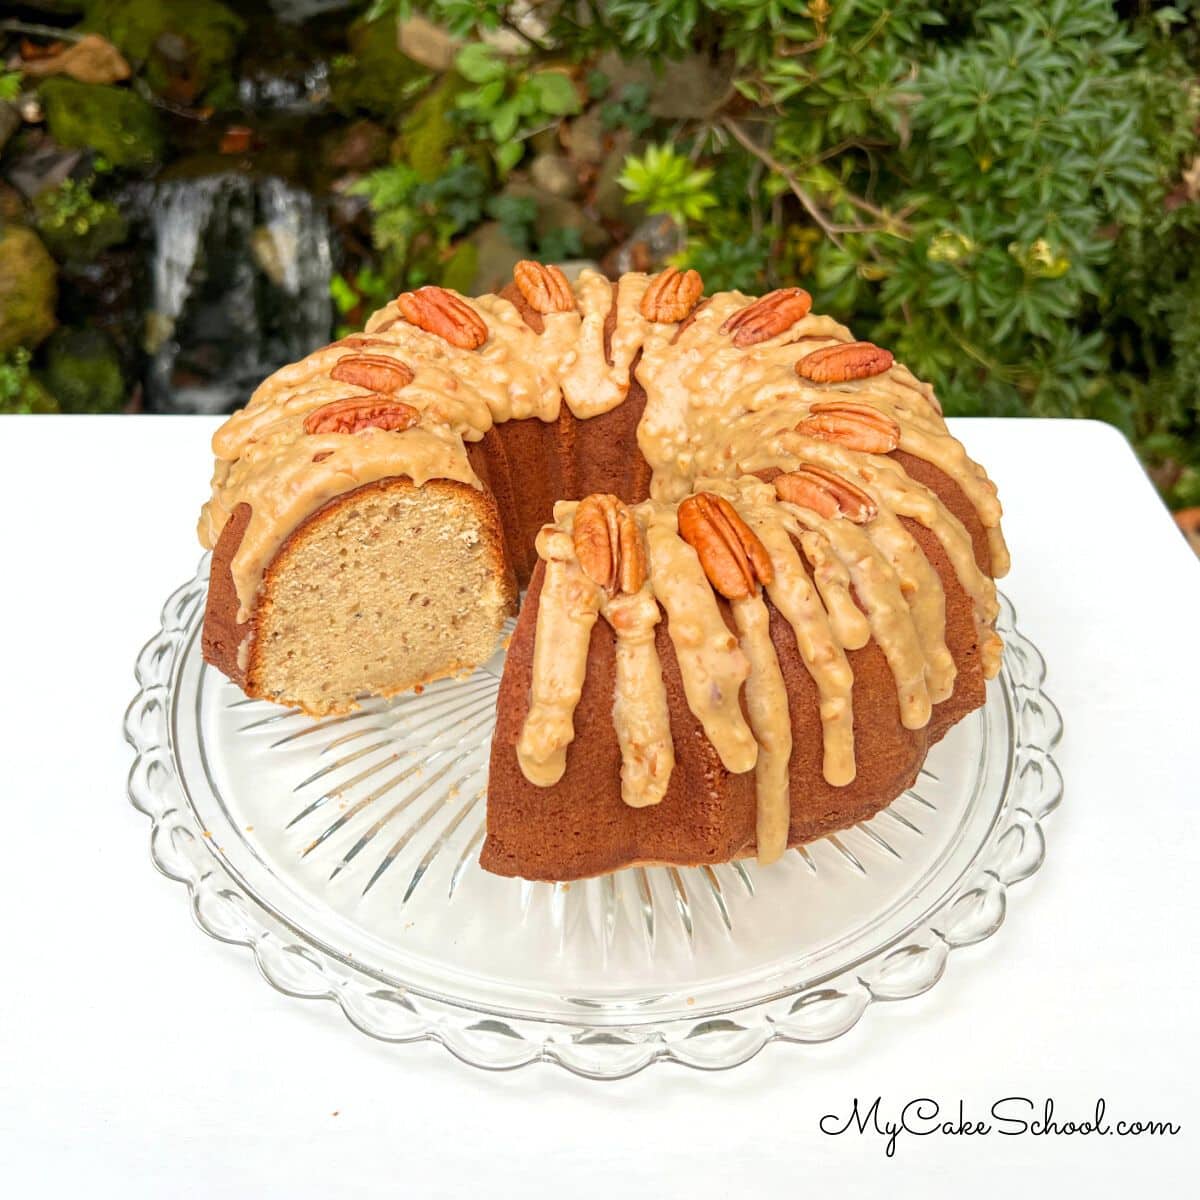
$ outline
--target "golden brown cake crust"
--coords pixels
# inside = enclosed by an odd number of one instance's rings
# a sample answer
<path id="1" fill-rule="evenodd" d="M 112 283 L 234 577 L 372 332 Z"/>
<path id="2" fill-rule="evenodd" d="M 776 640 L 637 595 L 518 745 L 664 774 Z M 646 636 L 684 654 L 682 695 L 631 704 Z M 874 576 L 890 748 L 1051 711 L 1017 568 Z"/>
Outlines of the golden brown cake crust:
<path id="1" fill-rule="evenodd" d="M 619 785 L 621 758 L 612 722 L 614 636 L 609 626 L 598 622 L 592 633 L 588 671 L 576 717 L 576 739 L 568 750 L 566 774 L 551 790 L 530 784 L 519 767 L 515 747 L 528 709 L 537 608 L 544 566 L 537 568 L 508 650 L 490 762 L 486 836 L 480 863 L 494 873 L 543 880 L 568 880 L 609 872 L 636 862 L 687 865 L 722 862 L 755 852 L 755 794 L 752 771 L 738 776 L 725 771 L 686 702 L 665 620 L 656 631 L 656 648 L 663 665 L 678 760 L 666 798 L 655 807 L 633 808 L 623 803 Z M 772 640 L 788 690 L 794 734 L 789 773 L 791 800 L 790 846 L 804 844 L 872 817 L 914 783 L 928 751 L 955 723 L 984 702 L 984 685 L 971 602 L 957 581 L 937 538 L 914 522 L 904 522 L 940 574 L 947 593 L 947 643 L 960 669 L 952 696 L 935 707 L 931 723 L 920 731 L 903 728 L 893 676 L 882 651 L 874 641 L 848 655 L 854 674 L 854 727 L 858 773 L 852 784 L 836 788 L 824 781 L 817 688 L 797 649 L 793 629 L 770 603 Z M 978 524 L 978 518 L 963 500 L 963 521 Z"/>
<path id="2" fill-rule="evenodd" d="M 212 554 L 208 594 L 202 633 L 202 653 L 204 660 L 245 690 L 247 673 L 239 661 L 239 648 L 251 631 L 253 619 L 239 624 L 237 619 L 239 604 L 230 565 L 250 520 L 251 510 L 249 504 L 240 504 L 231 515 Z"/>
<path id="3" fill-rule="evenodd" d="M 533 640 L 545 564 L 538 564 L 509 647 L 498 703 L 489 777 L 487 836 L 481 856 L 482 866 L 496 873 L 535 879 L 573 879 L 606 872 L 640 858 L 674 862 L 713 863 L 729 860 L 754 837 L 755 791 L 753 772 L 734 775 L 724 768 L 685 699 L 674 652 L 663 624 L 658 627 L 655 644 L 662 661 L 674 740 L 681 749 L 666 797 L 652 808 L 633 808 L 622 801 L 619 784 L 621 755 L 611 717 L 614 676 L 614 637 L 607 625 L 597 622 L 592 634 L 588 670 L 576 716 L 577 737 L 568 754 L 567 774 L 555 788 L 538 788 L 524 778 L 514 750 L 528 709 Z"/>

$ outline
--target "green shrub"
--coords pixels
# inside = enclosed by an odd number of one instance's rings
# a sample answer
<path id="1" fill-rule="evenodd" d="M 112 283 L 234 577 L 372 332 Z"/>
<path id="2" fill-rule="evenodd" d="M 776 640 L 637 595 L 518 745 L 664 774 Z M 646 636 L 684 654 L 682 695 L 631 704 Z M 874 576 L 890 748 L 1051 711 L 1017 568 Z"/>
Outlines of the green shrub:
<path id="1" fill-rule="evenodd" d="M 47 413 L 59 411 L 53 398 L 34 377 L 29 369 L 30 353 L 26 348 L 18 348 L 5 354 L 0 354 L 0 413 L 14 414 Z"/>
<path id="2" fill-rule="evenodd" d="M 129 233 L 127 221 L 113 202 L 96 198 L 92 193 L 90 181 L 67 179 L 58 186 L 40 193 L 34 200 L 35 225 L 43 241 L 56 257 L 65 261 L 90 261 L 105 250 L 125 240 Z"/>

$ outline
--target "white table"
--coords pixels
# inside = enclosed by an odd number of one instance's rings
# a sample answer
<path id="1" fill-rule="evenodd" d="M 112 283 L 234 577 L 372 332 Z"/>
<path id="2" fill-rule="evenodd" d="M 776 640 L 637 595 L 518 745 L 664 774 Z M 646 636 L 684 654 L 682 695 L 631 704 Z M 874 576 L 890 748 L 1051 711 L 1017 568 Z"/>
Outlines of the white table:
<path id="1" fill-rule="evenodd" d="M 247 952 L 208 939 L 188 918 L 184 890 L 152 870 L 145 821 L 124 798 L 130 754 L 120 735 L 136 651 L 157 628 L 161 601 L 192 573 L 200 551 L 192 532 L 211 468 L 207 439 L 217 422 L 202 418 L 0 417 L 0 500 L 4 847 L 0 875 L 4 976 L 0 994 L 0 1181 L 5 1194 L 152 1197 L 413 1195 L 550 1196 L 838 1196 L 856 1179 L 868 1194 L 1049 1195 L 1053 1178 L 1087 1194 L 1179 1195 L 1200 1126 L 1197 1074 L 1197 897 L 1200 893 L 1200 571 L 1118 433 L 1093 422 L 961 421 L 954 428 L 1000 486 L 1015 567 L 1003 586 L 1049 664 L 1048 693 L 1063 711 L 1066 802 L 1048 821 L 1049 853 L 1043 870 L 1013 891 L 1006 926 L 983 945 L 954 952 L 946 978 L 922 998 L 873 1008 L 850 1034 L 824 1046 L 769 1045 L 752 1063 L 715 1076 L 661 1065 L 619 1084 L 587 1083 L 549 1065 L 497 1076 L 461 1065 L 437 1045 L 385 1046 L 359 1035 L 331 1005 L 284 998 L 258 978 Z M 1001 1097 L 1054 1098 L 1057 1117 L 1084 1120 L 1102 1095 L 1112 1119 L 1169 1119 L 1183 1127 L 1178 1137 L 902 1136 L 893 1159 L 878 1135 L 822 1135 L 818 1119 L 879 1095 L 886 1115 L 922 1095 L 981 1120 Z"/>

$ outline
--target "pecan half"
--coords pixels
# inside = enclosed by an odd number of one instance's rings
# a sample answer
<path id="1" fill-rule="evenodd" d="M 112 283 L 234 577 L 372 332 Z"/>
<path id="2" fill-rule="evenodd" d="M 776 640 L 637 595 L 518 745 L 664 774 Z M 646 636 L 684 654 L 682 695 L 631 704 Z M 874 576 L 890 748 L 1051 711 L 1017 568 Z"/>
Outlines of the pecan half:
<path id="1" fill-rule="evenodd" d="M 572 311 L 575 307 L 575 300 L 569 282 L 560 268 L 528 260 L 522 260 L 516 264 L 513 270 L 514 281 L 525 300 L 536 312 L 543 314 Z"/>
<path id="2" fill-rule="evenodd" d="M 331 370 L 331 379 L 364 388 L 375 393 L 393 393 L 405 387 L 414 380 L 414 372 L 408 365 L 386 354 L 349 354 L 340 358 Z"/>
<path id="3" fill-rule="evenodd" d="M 402 293 L 396 297 L 396 303 L 404 320 L 427 332 L 437 335 L 458 348 L 475 349 L 483 345 L 488 336 L 487 326 L 478 314 L 461 297 L 446 289 L 430 285 L 411 292 Z"/>
<path id="4" fill-rule="evenodd" d="M 815 351 L 796 363 L 796 372 L 803 379 L 818 383 L 834 383 L 867 378 L 887 372 L 895 362 L 891 352 L 869 342 L 859 341 L 829 346 Z"/>
<path id="5" fill-rule="evenodd" d="M 878 516 L 878 507 L 867 493 L 840 475 L 816 466 L 806 465 L 790 473 L 777 476 L 773 482 L 780 500 L 813 510 L 826 519 L 845 518 L 856 524 L 864 524 Z"/>
<path id="6" fill-rule="evenodd" d="M 900 426 L 891 416 L 867 405 L 848 401 L 827 401 L 813 404 L 808 415 L 796 427 L 796 431 L 815 439 L 839 443 L 852 450 L 872 454 L 885 454 L 897 449 L 901 434 Z"/>
<path id="7" fill-rule="evenodd" d="M 652 280 L 642 297 L 640 305 L 641 314 L 648 320 L 659 323 L 672 323 L 684 320 L 691 312 L 703 292 L 703 282 L 699 273 L 692 269 L 681 273 L 676 267 L 667 267 Z"/>
<path id="8" fill-rule="evenodd" d="M 356 434 L 368 428 L 399 432 L 410 428 L 419 422 L 420 412 L 411 406 L 379 395 L 347 397 L 330 402 L 310 412 L 304 420 L 304 430 L 308 435 L 333 433 Z"/>
<path id="9" fill-rule="evenodd" d="M 722 595 L 731 600 L 745 598 L 756 592 L 761 584 L 769 584 L 773 578 L 772 562 L 763 544 L 726 499 L 713 493 L 700 492 L 680 503 L 677 514 L 680 535 L 695 551 L 709 581 Z"/>
<path id="10" fill-rule="evenodd" d="M 812 299 L 808 292 L 798 287 L 791 287 L 770 292 L 730 316 L 720 327 L 720 333 L 732 333 L 734 346 L 745 348 L 782 334 L 798 321 L 807 316 L 811 309 Z"/>
<path id="11" fill-rule="evenodd" d="M 576 556 L 584 573 L 611 595 L 618 593 L 632 594 L 640 590 L 645 581 L 647 572 L 647 555 L 641 532 L 630 509 L 614 495 L 598 493 L 587 496 L 579 502 L 574 516 L 573 539 Z"/>

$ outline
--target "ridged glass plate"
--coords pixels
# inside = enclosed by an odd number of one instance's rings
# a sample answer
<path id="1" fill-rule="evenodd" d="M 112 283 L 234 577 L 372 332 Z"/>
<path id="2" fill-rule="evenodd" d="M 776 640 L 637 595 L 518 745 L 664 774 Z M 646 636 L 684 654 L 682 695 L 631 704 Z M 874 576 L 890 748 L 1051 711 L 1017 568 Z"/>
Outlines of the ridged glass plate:
<path id="1" fill-rule="evenodd" d="M 503 654 L 464 680 L 439 682 L 418 695 L 369 701 L 354 715 L 318 720 L 252 700 L 202 662 L 199 637 L 207 584 L 207 557 L 196 576 L 166 602 L 160 631 L 142 651 L 135 669 L 140 690 L 126 715 L 125 734 L 137 751 L 128 786 L 133 803 L 152 819 L 152 859 L 163 873 L 188 885 L 197 920 L 213 937 L 251 947 L 267 980 L 289 995 L 335 1000 L 358 1029 L 386 1041 L 436 1040 L 469 1063 L 499 1069 L 547 1060 L 592 1077 L 622 1077 L 659 1060 L 718 1069 L 742 1063 L 773 1039 L 822 1042 L 850 1030 L 874 1000 L 896 1000 L 923 992 L 941 978 L 951 949 L 989 937 L 1004 920 L 1007 887 L 1036 871 L 1044 855 L 1041 820 L 1061 799 L 1061 777 L 1049 754 L 1062 734 L 1060 717 L 1041 691 L 1045 665 L 1003 604 L 1004 667 L 982 710 L 966 718 L 931 754 L 916 786 L 871 820 L 794 852 L 767 869 L 750 862 L 695 869 L 630 869 L 605 878 L 555 886 L 498 878 L 480 869 L 489 745 Z"/>

